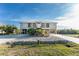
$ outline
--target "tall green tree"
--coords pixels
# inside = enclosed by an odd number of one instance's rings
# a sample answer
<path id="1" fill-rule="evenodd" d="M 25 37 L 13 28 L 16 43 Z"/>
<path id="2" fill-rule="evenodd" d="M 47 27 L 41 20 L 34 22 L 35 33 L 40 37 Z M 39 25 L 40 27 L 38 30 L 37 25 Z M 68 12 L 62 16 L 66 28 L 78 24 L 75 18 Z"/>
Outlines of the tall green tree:
<path id="1" fill-rule="evenodd" d="M 10 34 L 14 33 L 14 30 L 17 30 L 17 27 L 13 25 L 5 25 L 7 26 L 3 26 L 2 29 L 2 30 L 6 32 L 6 34 Z"/>
<path id="2" fill-rule="evenodd" d="M 4 32 L 5 30 L 6 34 L 10 34 L 14 32 L 15 29 L 16 31 L 17 27 L 9 25 L 5 25 L 7 26 L 4 28 Z"/>

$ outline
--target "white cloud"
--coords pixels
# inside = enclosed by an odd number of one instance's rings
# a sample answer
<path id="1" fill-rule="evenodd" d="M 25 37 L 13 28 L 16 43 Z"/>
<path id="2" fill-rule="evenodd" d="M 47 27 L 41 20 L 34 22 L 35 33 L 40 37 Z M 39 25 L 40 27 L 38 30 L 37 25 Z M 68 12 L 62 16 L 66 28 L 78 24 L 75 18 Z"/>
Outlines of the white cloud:
<path id="1" fill-rule="evenodd" d="M 68 26 L 64 28 L 66 28 L 69 27 L 67 28 L 79 29 L 79 4 L 73 4 L 70 9 L 70 11 L 63 16 L 57 18 L 55 19 L 59 19 L 58 24 L 58 26 Z"/>

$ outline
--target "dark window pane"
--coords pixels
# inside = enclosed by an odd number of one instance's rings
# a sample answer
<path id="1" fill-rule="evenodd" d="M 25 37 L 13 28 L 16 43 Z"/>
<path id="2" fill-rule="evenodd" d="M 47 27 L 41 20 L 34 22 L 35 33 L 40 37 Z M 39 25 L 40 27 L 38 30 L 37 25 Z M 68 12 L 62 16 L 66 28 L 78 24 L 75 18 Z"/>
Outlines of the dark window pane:
<path id="1" fill-rule="evenodd" d="M 43 29 L 45 27 L 43 22 L 41 26 Z"/>
<path id="2" fill-rule="evenodd" d="M 36 24 L 34 22 L 33 25 L 34 29 L 36 26 Z"/>
<path id="3" fill-rule="evenodd" d="M 28 23 L 28 27 L 31 27 L 31 23 Z"/>
<path id="4" fill-rule="evenodd" d="M 49 27 L 49 23 L 46 23 L 46 27 L 48 28 Z"/>
<path id="5" fill-rule="evenodd" d="M 27 29 L 22 29 L 22 34 L 26 34 L 27 33 Z"/>

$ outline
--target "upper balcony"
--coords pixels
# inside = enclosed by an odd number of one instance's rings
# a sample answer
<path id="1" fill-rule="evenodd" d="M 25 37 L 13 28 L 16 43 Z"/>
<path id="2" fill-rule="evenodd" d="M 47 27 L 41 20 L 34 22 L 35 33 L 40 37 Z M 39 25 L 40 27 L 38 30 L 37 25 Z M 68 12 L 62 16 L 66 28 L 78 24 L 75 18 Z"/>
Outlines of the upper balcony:
<path id="1" fill-rule="evenodd" d="M 45 29 L 49 29 L 56 26 L 56 23 L 54 22 L 21 22 L 20 25 L 21 29 L 25 29 L 34 28 L 40 28 Z M 53 24 L 53 25 L 52 26 L 52 24 Z"/>

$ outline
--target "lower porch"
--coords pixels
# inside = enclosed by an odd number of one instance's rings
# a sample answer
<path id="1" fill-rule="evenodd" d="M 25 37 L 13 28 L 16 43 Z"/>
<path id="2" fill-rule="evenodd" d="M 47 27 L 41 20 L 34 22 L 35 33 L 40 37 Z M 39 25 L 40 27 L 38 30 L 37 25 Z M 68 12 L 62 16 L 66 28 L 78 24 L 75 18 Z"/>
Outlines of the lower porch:
<path id="1" fill-rule="evenodd" d="M 42 29 L 49 33 L 52 33 L 56 34 L 57 33 L 56 29 Z M 28 29 L 21 29 L 21 34 L 28 34 Z"/>

